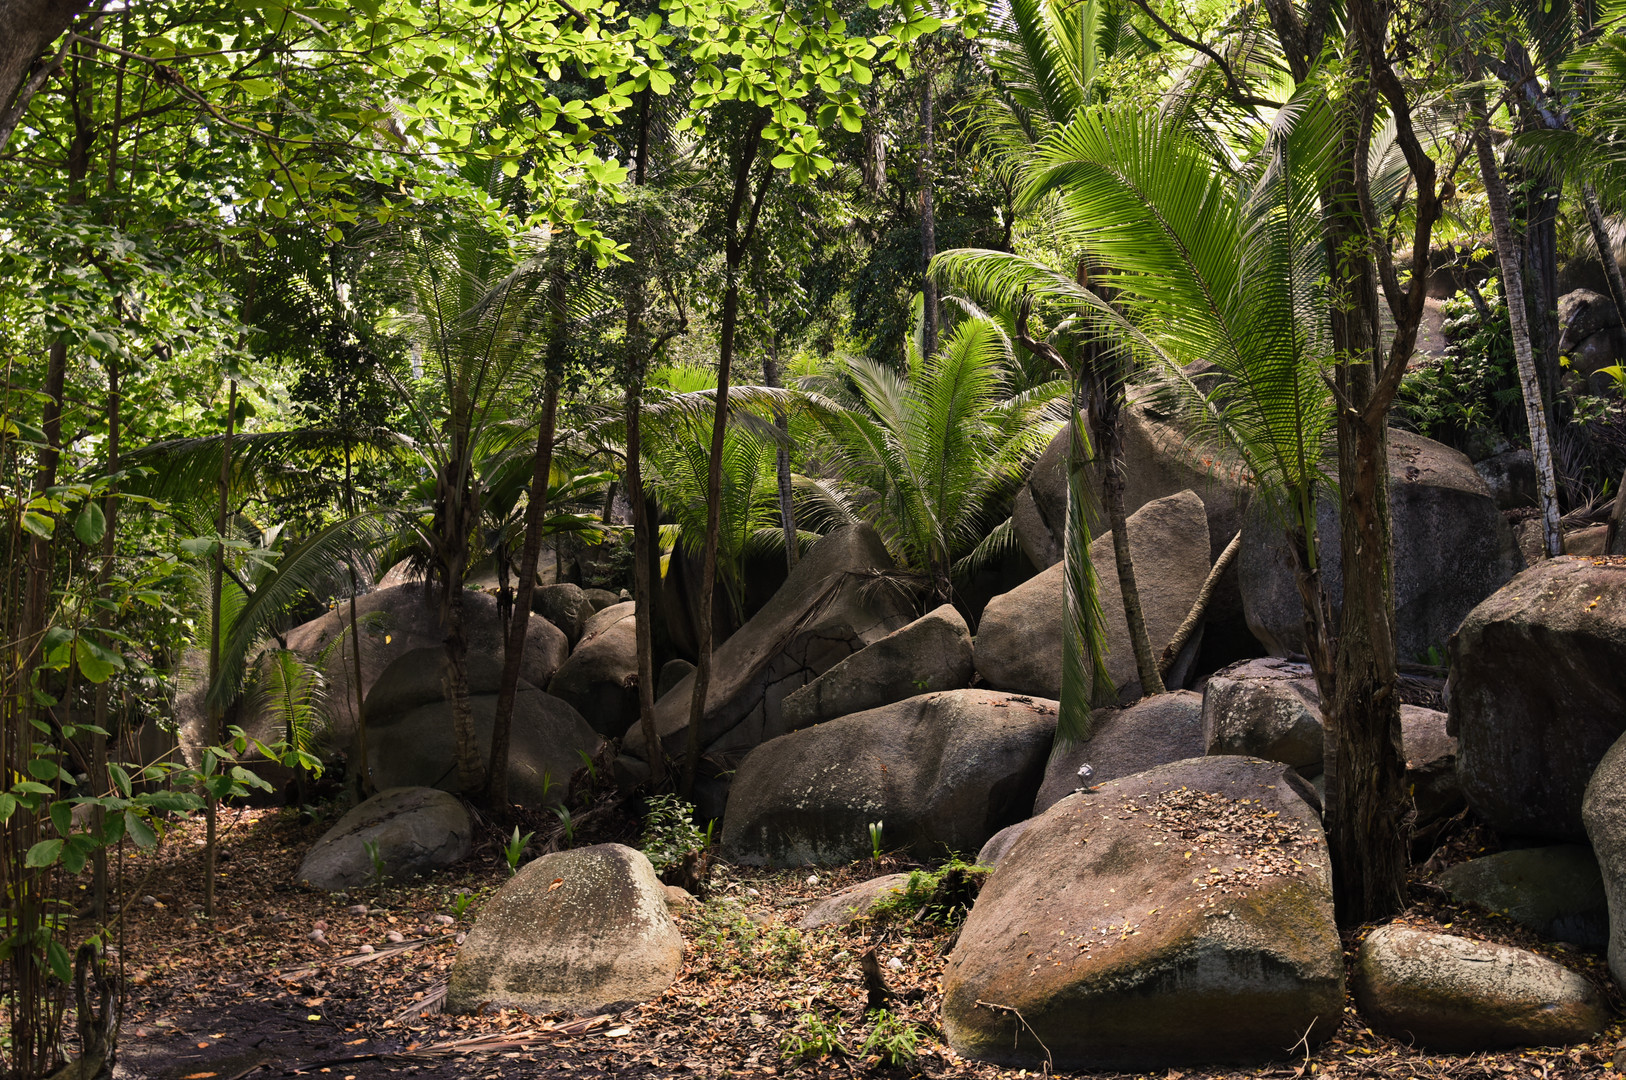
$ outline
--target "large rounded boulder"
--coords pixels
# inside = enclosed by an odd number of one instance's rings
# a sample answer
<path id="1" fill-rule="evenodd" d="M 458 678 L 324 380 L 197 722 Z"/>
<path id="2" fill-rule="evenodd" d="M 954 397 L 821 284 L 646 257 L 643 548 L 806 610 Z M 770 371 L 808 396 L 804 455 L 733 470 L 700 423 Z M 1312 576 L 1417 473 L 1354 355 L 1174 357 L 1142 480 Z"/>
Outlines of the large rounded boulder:
<path id="1" fill-rule="evenodd" d="M 1598 860 L 1606 896 L 1609 923 L 1608 940 L 1608 962 L 1616 982 L 1626 988 L 1626 737 L 1622 737 L 1611 748 L 1600 763 L 1586 791 L 1583 812 L 1586 831 Z"/>
<path id="2" fill-rule="evenodd" d="M 723 820 L 722 849 L 731 860 L 750 865 L 789 866 L 846 862 L 871 854 L 870 823 L 882 822 L 884 846 L 923 858 L 939 856 L 946 850 L 973 853 L 994 833 L 1026 816 L 1040 784 L 1056 725 L 1056 703 L 987 690 L 967 689 L 921 696 L 826 722 L 770 741 L 749 754 L 739 766 Z"/>
<path id="3" fill-rule="evenodd" d="M 594 628 L 591 633 L 584 632 L 572 653 L 556 673 L 548 687 L 549 692 L 567 702 L 583 715 L 595 730 L 606 737 L 619 737 L 637 718 L 637 652 L 634 603 L 626 601 L 594 614 L 586 623 Z"/>
<path id="4" fill-rule="evenodd" d="M 1492 493 L 1464 454 L 1412 432 L 1389 430 L 1389 483 L 1393 541 L 1392 559 L 1396 612 L 1396 648 L 1400 661 L 1419 661 L 1442 647 L 1473 608 L 1511 578 L 1523 561 Z M 1284 530 L 1266 514 L 1255 513 L 1248 516 L 1237 561 L 1248 627 L 1273 655 L 1304 654 L 1302 606 Z M 1336 611 L 1342 602 L 1341 536 L 1336 501 L 1329 496 L 1320 501 L 1317 514 L 1322 580 Z"/>
<path id="5" fill-rule="evenodd" d="M 473 828 L 468 809 L 453 795 L 429 787 L 402 787 L 383 790 L 350 810 L 314 844 L 296 872 L 296 882 L 311 888 L 339 891 L 378 884 L 382 880 L 399 880 L 444 869 L 462 860 L 471 852 Z"/>
<path id="6" fill-rule="evenodd" d="M 1188 615 L 1211 567 L 1208 520 L 1202 501 L 1189 490 L 1148 503 L 1128 518 L 1128 536 L 1144 617 L 1154 656 L 1159 655 Z M 990 601 L 982 614 L 975 642 L 975 667 L 986 683 L 997 688 L 1055 699 L 1060 695 L 1063 651 L 1065 563 L 1058 563 L 1018 587 Z M 1108 637 L 1107 667 L 1121 696 L 1139 698 L 1139 679 L 1117 579 L 1111 536 L 1104 535 L 1091 542 L 1090 553 L 1097 572 Z M 1180 664 L 1167 682 L 1174 686 L 1181 682 Z"/>
<path id="7" fill-rule="evenodd" d="M 424 786 L 455 792 L 462 791 L 456 768 L 456 745 L 452 703 L 445 698 L 440 676 L 441 651 L 426 649 L 405 655 L 385 672 L 367 699 L 367 765 L 371 781 L 379 787 Z M 512 802 L 535 806 L 558 802 L 566 796 L 570 778 L 584 758 L 596 756 L 604 741 L 570 704 L 522 680 L 518 685 L 511 720 L 508 785 Z M 482 767 L 488 759 L 501 671 L 500 662 L 486 657 L 469 662 L 468 675 L 478 754 Z"/>
<path id="8" fill-rule="evenodd" d="M 487 901 L 453 964 L 445 1005 L 453 1013 L 471 1013 L 485 1006 L 517 1009 L 534 1014 L 561 1012 L 582 1015 L 619 1011 L 659 996 L 676 978 L 683 965 L 683 941 L 668 911 L 666 892 L 643 853 L 614 843 L 548 854 L 526 865 Z"/>
<path id="9" fill-rule="evenodd" d="M 1585 1041 L 1597 1035 L 1607 1021 L 1607 1011 L 1596 989 L 1583 976 L 1527 950 L 1390 924 L 1370 933 L 1361 945 L 1354 971 L 1354 995 L 1363 1015 L 1376 1031 L 1427 1047 L 1444 1050 L 1477 1051 L 1529 1045 L 1553 1045 Z"/>
<path id="10" fill-rule="evenodd" d="M 1330 1036 L 1341 1020 L 1344 1003 L 1342 947 L 1334 919 L 1327 851 L 1317 814 L 1300 795 L 1301 782 L 1282 765 L 1236 757 L 1213 757 L 1168 764 L 1064 799 L 1033 821 L 998 864 L 968 915 L 943 977 L 943 1021 L 947 1042 L 964 1057 L 1015 1067 L 1063 1070 L 1142 1070 L 1215 1063 L 1255 1063 L 1287 1056 L 1307 1038 L 1311 1047 Z"/>
<path id="11" fill-rule="evenodd" d="M 757 746 L 788 731 L 782 700 L 842 660 L 914 620 L 908 596 L 886 584 L 883 575 L 896 569 L 879 536 L 866 525 L 852 525 L 831 532 L 814 545 L 764 607 L 715 650 L 699 737 L 703 762 L 695 799 L 703 816 L 720 817 L 734 763 Z M 653 719 L 660 743 L 654 750 L 680 761 L 686 752 L 694 679 L 691 673 L 659 698 Z M 628 786 L 648 779 L 650 753 L 641 724 L 631 726 L 616 764 L 618 778 Z M 585 633 L 595 632 L 590 621 Z"/>
<path id="12" fill-rule="evenodd" d="M 1044 780 L 1032 810 L 1039 815 L 1083 785 L 1078 769 L 1087 764 L 1091 767 L 1091 783 L 1100 784 L 1205 753 L 1201 725 L 1203 696 L 1191 691 L 1176 691 L 1144 698 L 1128 707 L 1097 709 L 1092 714 L 1090 739 L 1053 752 L 1047 765 Z"/>
<path id="13" fill-rule="evenodd" d="M 953 605 L 945 604 L 846 658 L 782 701 L 785 724 L 792 731 L 834 718 L 871 709 L 925 693 L 968 687 L 974 675 L 972 637 L 965 621 Z"/>
<path id="14" fill-rule="evenodd" d="M 1599 559 L 1563 557 L 1546 561 L 1526 571 L 1470 612 L 1452 642 L 1447 708 L 1459 744 L 1457 769 L 1467 801 L 1485 822 L 1502 833 L 1559 840 L 1583 840 L 1582 804 L 1587 785 L 1603 756 L 1626 729 L 1626 566 Z"/>

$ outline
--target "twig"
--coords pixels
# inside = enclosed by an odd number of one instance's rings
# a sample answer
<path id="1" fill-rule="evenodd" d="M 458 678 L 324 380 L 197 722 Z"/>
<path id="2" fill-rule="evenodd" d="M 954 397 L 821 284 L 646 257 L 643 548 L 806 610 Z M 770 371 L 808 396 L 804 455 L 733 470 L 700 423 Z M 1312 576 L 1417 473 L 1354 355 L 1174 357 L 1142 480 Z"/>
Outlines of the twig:
<path id="1" fill-rule="evenodd" d="M 1178 656 L 1202 620 L 1219 581 L 1234 560 L 1240 548 L 1241 532 L 1240 529 L 1233 537 L 1211 568 L 1187 616 L 1163 651 L 1159 660 L 1159 674 L 1166 679 Z"/>
<path id="2" fill-rule="evenodd" d="M 1008 1012 L 1016 1016 L 1022 1027 L 1026 1028 L 1044 1052 L 1046 1056 L 1044 1069 L 1047 1074 L 1053 1071 L 1053 1058 L 1047 1046 L 1032 1027 L 1025 1019 L 1016 1007 L 977 999 L 973 1004 L 994 1010 Z M 1013 1040 L 1013 1049 L 1019 1036 L 1019 1031 Z"/>

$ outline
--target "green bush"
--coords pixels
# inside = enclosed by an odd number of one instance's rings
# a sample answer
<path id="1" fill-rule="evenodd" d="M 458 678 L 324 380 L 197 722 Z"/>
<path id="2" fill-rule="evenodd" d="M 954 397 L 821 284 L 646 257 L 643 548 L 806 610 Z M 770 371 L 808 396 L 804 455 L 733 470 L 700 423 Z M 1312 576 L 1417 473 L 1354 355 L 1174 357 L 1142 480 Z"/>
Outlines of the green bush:
<path id="1" fill-rule="evenodd" d="M 1506 443 L 1527 441 L 1508 313 L 1494 278 L 1480 292 L 1493 318 L 1485 324 L 1469 294 L 1463 291 L 1442 302 L 1446 348 L 1444 354 L 1405 374 L 1396 399 L 1396 412 L 1420 433 L 1480 459 Z"/>
<path id="2" fill-rule="evenodd" d="M 973 864 L 957 858 L 932 871 L 918 870 L 911 872 L 902 890 L 883 897 L 870 908 L 869 916 L 879 921 L 906 921 L 925 922 L 947 927 L 958 926 L 973 903 L 992 868 Z"/>
<path id="3" fill-rule="evenodd" d="M 678 864 L 691 851 L 704 851 L 710 843 L 709 831 L 703 831 L 694 824 L 694 805 L 675 794 L 652 795 L 647 801 L 641 849 L 652 863 L 657 875 Z"/>

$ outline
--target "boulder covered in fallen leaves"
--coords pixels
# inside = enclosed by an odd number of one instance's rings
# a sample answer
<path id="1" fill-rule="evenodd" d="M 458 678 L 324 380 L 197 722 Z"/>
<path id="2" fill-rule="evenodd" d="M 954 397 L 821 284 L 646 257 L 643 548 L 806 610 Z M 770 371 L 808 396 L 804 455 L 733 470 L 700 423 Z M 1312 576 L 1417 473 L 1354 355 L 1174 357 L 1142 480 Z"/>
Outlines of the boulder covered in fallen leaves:
<path id="1" fill-rule="evenodd" d="M 786 727 L 795 730 L 834 718 L 871 709 L 925 693 L 968 687 L 973 677 L 972 638 L 965 620 L 951 604 L 945 604 L 851 655 L 784 699 L 782 706 Z"/>
<path id="2" fill-rule="evenodd" d="M 469 810 L 453 795 L 429 787 L 397 787 L 383 790 L 351 809 L 311 847 L 295 875 L 298 884 L 336 892 L 443 870 L 467 857 L 471 850 L 473 831 Z"/>
<path id="3" fill-rule="evenodd" d="M 1155 1070 L 1201 1064 L 1256 1063 L 1289 1056 L 1306 1038 L 1312 1047 L 1331 1035 L 1341 1021 L 1344 1003 L 1342 946 L 1334 919 L 1327 848 L 1317 815 L 1301 794 L 1303 782 L 1283 765 L 1238 757 L 1208 757 L 1164 765 L 1061 800 L 1030 825 L 991 874 L 963 926 L 943 977 L 943 1024 L 947 1042 L 960 1056 L 1007 1066 L 1061 1070 Z"/>
<path id="4" fill-rule="evenodd" d="M 603 844 L 544 855 L 525 866 L 487 901 L 456 958 L 449 979 L 445 1007 L 452 1013 L 471 1013 L 485 1006 L 519 1009 L 532 1014 L 563 1013 L 586 1015 L 620 1011 L 660 995 L 676 978 L 683 965 L 683 941 L 669 913 L 666 892 L 644 853 L 619 844 Z"/>
<path id="5" fill-rule="evenodd" d="M 1084 784 L 1078 776 L 1079 767 L 1087 763 L 1093 771 L 1091 782 L 1097 784 L 1138 773 L 1154 767 L 1204 754 L 1201 722 L 1204 696 L 1184 690 L 1144 698 L 1125 708 L 1098 709 L 1093 712 L 1091 738 L 1053 753 L 1033 809 L 1034 814 L 1040 814 Z"/>
<path id="6" fill-rule="evenodd" d="M 965 689 L 925 695 L 826 722 L 769 741 L 744 758 L 736 774 L 723 821 L 722 848 L 730 860 L 750 865 L 790 866 L 844 862 L 871 855 L 870 823 L 882 822 L 884 847 L 925 859 L 950 851 L 974 851 L 999 829 L 1025 817 L 1038 788 L 1056 725 L 1056 702 L 986 690 Z"/>
<path id="7" fill-rule="evenodd" d="M 1594 1038 L 1607 1022 L 1608 1012 L 1595 987 L 1581 975 L 1525 949 L 1392 924 L 1373 931 L 1361 944 L 1353 975 L 1355 998 L 1363 1016 L 1376 1031 L 1433 1049 L 1467 1051 L 1574 1043 Z"/>
<path id="8" fill-rule="evenodd" d="M 1458 744 L 1457 769 L 1468 804 L 1491 828 L 1505 834 L 1560 840 L 1583 840 L 1582 804 L 1587 786 L 1604 754 L 1626 730 L 1626 565 L 1589 558 L 1561 557 L 1547 560 L 1525 571 L 1472 610 L 1452 640 L 1447 709 Z"/>
<path id="9" fill-rule="evenodd" d="M 1128 518 L 1129 544 L 1153 657 L 1160 655 L 1190 611 L 1210 569 L 1208 520 L 1202 500 L 1189 490 L 1147 503 Z M 974 652 L 976 670 L 989 686 L 1054 699 L 1059 697 L 1062 677 L 1065 563 L 1057 563 L 1036 576 L 988 602 L 979 623 Z M 1102 535 L 1090 544 L 1090 554 L 1097 570 L 1101 605 L 1105 616 L 1109 648 L 1106 665 L 1119 693 L 1133 699 L 1140 696 L 1138 673 L 1123 608 L 1110 535 Z M 1168 678 L 1169 685 L 1180 685 L 1184 658 Z M 1190 644 L 1181 658 L 1196 651 Z"/>

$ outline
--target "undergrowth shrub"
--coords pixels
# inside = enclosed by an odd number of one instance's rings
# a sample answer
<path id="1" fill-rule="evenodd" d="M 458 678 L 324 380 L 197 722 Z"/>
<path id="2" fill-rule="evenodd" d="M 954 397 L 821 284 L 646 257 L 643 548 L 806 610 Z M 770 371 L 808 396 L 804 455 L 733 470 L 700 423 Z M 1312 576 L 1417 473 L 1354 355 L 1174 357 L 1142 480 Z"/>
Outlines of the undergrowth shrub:
<path id="1" fill-rule="evenodd" d="M 913 870 L 902 888 L 878 899 L 868 912 L 876 921 L 924 922 L 950 928 L 960 925 L 993 868 L 976 865 L 955 857 L 936 870 Z"/>

